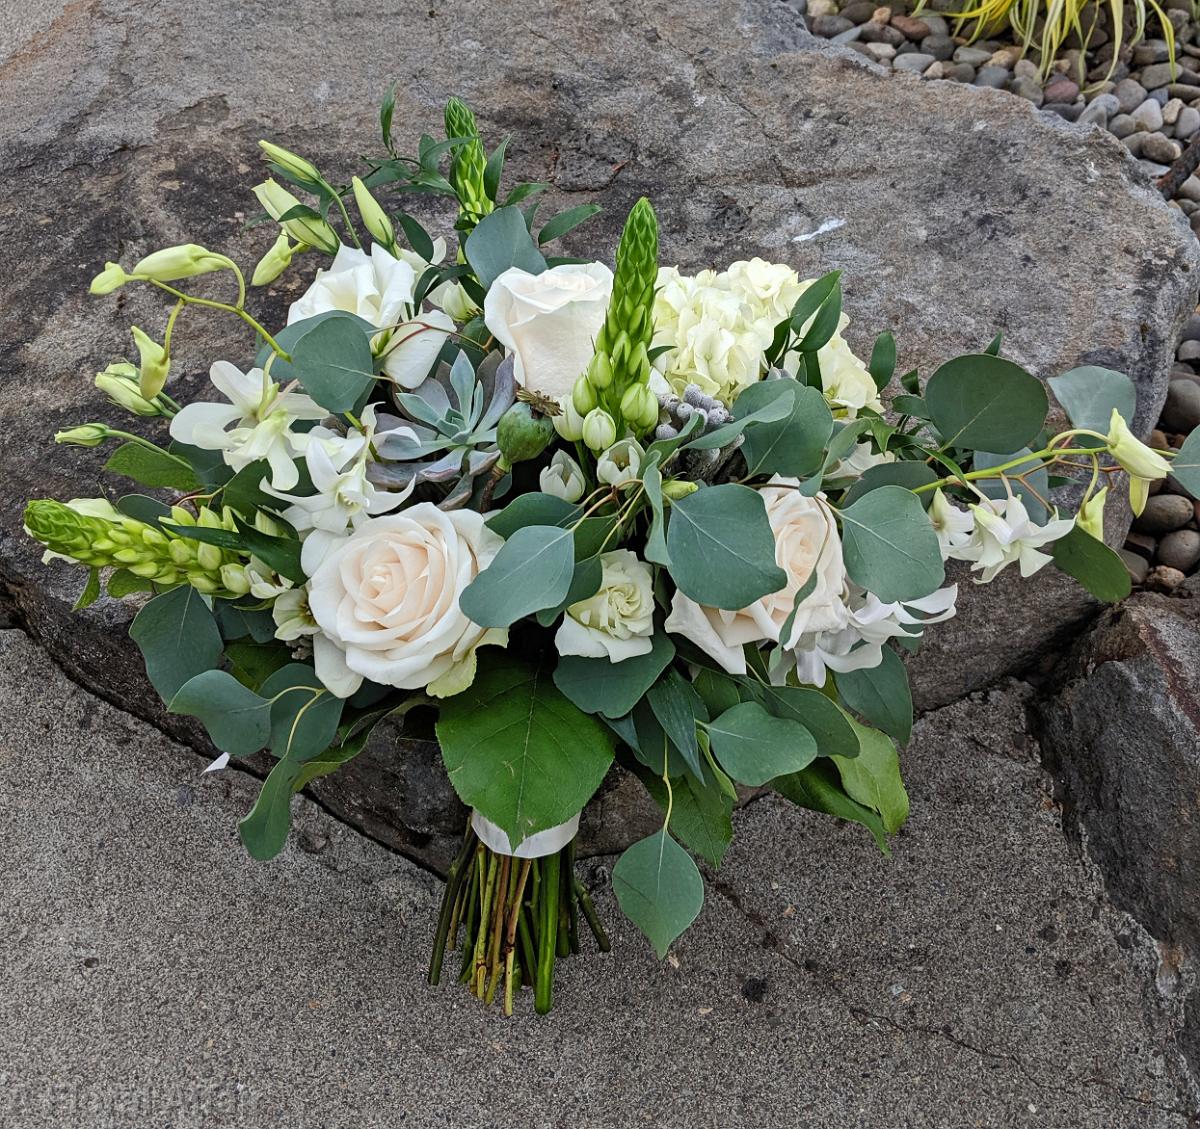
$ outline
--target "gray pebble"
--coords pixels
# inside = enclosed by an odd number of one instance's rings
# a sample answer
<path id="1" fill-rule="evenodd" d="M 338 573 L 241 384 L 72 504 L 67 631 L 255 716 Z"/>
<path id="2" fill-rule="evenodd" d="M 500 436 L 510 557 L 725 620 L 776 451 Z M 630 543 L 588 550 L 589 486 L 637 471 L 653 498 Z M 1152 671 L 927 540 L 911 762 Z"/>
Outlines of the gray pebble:
<path id="1" fill-rule="evenodd" d="M 896 55 L 896 49 L 889 44 L 879 43 L 870 43 L 862 45 L 865 52 L 870 57 L 881 63 L 886 63 L 891 61 Z"/>
<path id="2" fill-rule="evenodd" d="M 1175 136 L 1185 142 L 1200 130 L 1200 109 L 1190 106 L 1185 106 L 1179 113 L 1175 125 Z"/>
<path id="3" fill-rule="evenodd" d="M 902 32 L 890 25 L 869 22 L 861 25 L 861 37 L 863 42 L 884 42 L 898 48 L 906 42 L 906 38 Z"/>
<path id="4" fill-rule="evenodd" d="M 1143 132 L 1135 132 L 1120 138 L 1121 142 L 1133 156 L 1140 157 L 1144 141 L 1149 135 Z"/>
<path id="5" fill-rule="evenodd" d="M 1200 561 L 1200 532 L 1182 529 L 1170 533 L 1161 540 L 1158 549 L 1158 561 L 1164 565 L 1188 574 Z"/>
<path id="6" fill-rule="evenodd" d="M 1084 109 L 1082 105 L 1067 103 L 1045 103 L 1042 108 L 1044 111 L 1054 113 L 1068 121 L 1074 122 L 1078 120 Z"/>
<path id="7" fill-rule="evenodd" d="M 1166 174 L 1169 170 L 1169 166 L 1161 164 L 1155 161 L 1145 160 L 1139 160 L 1138 164 L 1141 170 L 1153 178 L 1157 178 Z"/>
<path id="8" fill-rule="evenodd" d="M 1010 78 L 1009 72 L 1003 68 L 994 66 L 983 66 L 977 73 L 973 83 L 977 86 L 1001 89 L 1006 85 Z"/>
<path id="9" fill-rule="evenodd" d="M 831 42 L 838 45 L 848 45 L 856 42 L 859 38 L 861 34 L 862 28 L 857 25 L 832 37 Z"/>
<path id="10" fill-rule="evenodd" d="M 1187 524 L 1193 517 L 1193 505 L 1189 499 L 1177 495 L 1160 493 L 1148 499 L 1142 514 L 1134 520 L 1134 529 L 1156 536 L 1161 536 L 1178 529 Z"/>
<path id="11" fill-rule="evenodd" d="M 1177 195 L 1182 198 L 1193 201 L 1200 201 L 1200 178 L 1193 174 L 1181 186 Z"/>
<path id="12" fill-rule="evenodd" d="M 856 25 L 863 24 L 870 20 L 875 10 L 878 5 L 871 0 L 851 0 L 841 8 L 839 14 Z"/>
<path id="13" fill-rule="evenodd" d="M 959 47 L 954 51 L 953 58 L 955 62 L 965 63 L 977 67 L 982 67 L 987 64 L 993 52 L 976 46 L 964 46 Z"/>
<path id="14" fill-rule="evenodd" d="M 976 69 L 969 64 L 948 62 L 942 64 L 946 78 L 962 83 L 973 83 L 976 76 Z"/>
<path id="15" fill-rule="evenodd" d="M 951 59 L 955 51 L 955 44 L 953 39 L 947 35 L 933 33 L 922 40 L 920 46 L 922 52 L 933 56 L 936 60 L 943 61 Z"/>
<path id="16" fill-rule="evenodd" d="M 950 32 L 949 24 L 945 18 L 932 12 L 923 12 L 921 18 L 929 28 L 932 35 L 949 36 Z"/>
<path id="17" fill-rule="evenodd" d="M 1169 385 L 1167 395 L 1161 415 L 1162 426 L 1169 431 L 1185 434 L 1200 426 L 1200 384 L 1190 380 L 1172 380 Z M 1200 341 L 1184 341 L 1184 346 L 1200 346 Z"/>
<path id="18" fill-rule="evenodd" d="M 1144 137 L 1141 149 L 1142 157 L 1168 166 L 1181 155 L 1181 148 L 1178 143 L 1165 137 L 1160 133 L 1148 133 Z"/>
<path id="19" fill-rule="evenodd" d="M 1145 100 L 1148 94 L 1147 89 L 1137 81 L 1131 78 L 1126 78 L 1117 83 L 1112 93 L 1116 97 L 1119 107 L 1119 113 L 1128 114 Z"/>
<path id="20" fill-rule="evenodd" d="M 1145 580 L 1149 570 L 1149 563 L 1143 557 L 1129 550 L 1122 548 L 1117 551 L 1135 584 L 1142 584 Z"/>
<path id="21" fill-rule="evenodd" d="M 1200 361 L 1200 341 L 1194 340 L 1186 340 L 1178 348 L 1176 355 L 1179 360 L 1190 363 Z"/>
<path id="22" fill-rule="evenodd" d="M 897 71 L 908 71 L 920 74 L 936 61 L 932 55 L 920 53 L 907 53 L 897 55 L 893 65 Z"/>
<path id="23" fill-rule="evenodd" d="M 1010 92 L 1031 102 L 1036 106 L 1041 106 L 1044 100 L 1043 90 L 1038 80 L 1019 74 L 1011 80 L 1008 88 Z"/>
<path id="24" fill-rule="evenodd" d="M 1181 341 L 1200 341 L 1200 313 L 1193 313 L 1188 319 L 1184 326 L 1181 337 Z M 1191 196 L 1187 199 L 1193 199 Z"/>
<path id="25" fill-rule="evenodd" d="M 1115 116 L 1108 122 L 1108 129 L 1118 139 L 1127 137 L 1137 131 L 1137 124 L 1129 114 L 1123 113 Z"/>
<path id="26" fill-rule="evenodd" d="M 1140 83 L 1148 90 L 1154 90 L 1161 87 L 1165 87 L 1169 84 L 1177 80 L 1178 69 L 1173 73 L 1169 62 L 1152 64 L 1144 67 L 1139 76 Z"/>
<path id="27" fill-rule="evenodd" d="M 812 18 L 811 29 L 814 35 L 826 38 L 830 38 L 849 30 L 854 26 L 851 21 L 840 15 L 817 15 Z"/>
<path id="28" fill-rule="evenodd" d="M 1144 101 L 1130 113 L 1139 129 L 1151 132 L 1159 130 L 1163 124 L 1161 105 L 1151 97 Z"/>
<path id="29" fill-rule="evenodd" d="M 1132 62 L 1134 66 L 1143 66 L 1154 63 L 1167 61 L 1170 57 L 1170 50 L 1165 40 L 1159 39 L 1151 39 L 1143 41 L 1134 47 L 1132 54 Z"/>
<path id="30" fill-rule="evenodd" d="M 1085 108 L 1079 119 L 1080 124 L 1091 124 L 1105 127 L 1112 116 L 1118 113 L 1119 107 L 1119 101 L 1112 93 L 1100 95 L 1092 99 Z"/>

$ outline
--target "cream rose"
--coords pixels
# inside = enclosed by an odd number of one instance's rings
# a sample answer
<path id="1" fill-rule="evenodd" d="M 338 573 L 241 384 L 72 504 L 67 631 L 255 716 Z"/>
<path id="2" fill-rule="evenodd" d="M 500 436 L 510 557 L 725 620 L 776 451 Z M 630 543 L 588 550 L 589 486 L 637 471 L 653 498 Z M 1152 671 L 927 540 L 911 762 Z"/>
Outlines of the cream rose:
<path id="1" fill-rule="evenodd" d="M 815 587 L 797 607 L 790 638 L 781 642 L 792 647 L 804 634 L 837 630 L 845 624 L 846 611 L 843 596 L 847 583 L 842 551 L 835 520 L 821 493 L 811 499 L 792 488 L 797 480 L 777 477 L 760 490 L 776 542 L 776 562 L 788 576 L 785 587 L 738 611 L 728 611 L 702 606 L 677 590 L 665 626 L 667 630 L 684 636 L 705 650 L 731 674 L 746 674 L 744 644 L 779 643 L 781 632 L 792 612 L 797 592 L 816 574 Z"/>
<path id="2" fill-rule="evenodd" d="M 654 600 L 652 571 L 649 566 L 629 550 L 619 549 L 601 555 L 602 577 L 600 589 L 592 596 L 568 607 L 555 638 L 555 645 L 559 654 L 608 659 L 614 663 L 649 652 L 652 647 Z"/>
<path id="3" fill-rule="evenodd" d="M 484 526 L 484 515 L 468 510 L 444 512 L 431 503 L 421 503 L 395 515 L 371 519 L 327 553 L 309 582 L 309 610 L 320 632 L 314 637 L 315 672 L 332 694 L 347 698 L 366 680 L 403 689 L 427 688 L 437 697 L 464 690 L 474 678 L 475 652 L 480 645 L 507 641 L 507 630 L 486 629 L 470 621 L 459 609 L 460 594 L 493 558 L 504 542 Z"/>
<path id="4" fill-rule="evenodd" d="M 484 307 L 484 320 L 488 329 L 515 357 L 515 379 L 522 388 L 556 399 L 569 395 L 577 378 L 584 372 L 594 353 L 594 341 L 603 324 L 612 290 L 613 274 L 606 265 L 598 263 L 564 264 L 535 275 L 514 266 L 499 276 L 488 291 Z"/>

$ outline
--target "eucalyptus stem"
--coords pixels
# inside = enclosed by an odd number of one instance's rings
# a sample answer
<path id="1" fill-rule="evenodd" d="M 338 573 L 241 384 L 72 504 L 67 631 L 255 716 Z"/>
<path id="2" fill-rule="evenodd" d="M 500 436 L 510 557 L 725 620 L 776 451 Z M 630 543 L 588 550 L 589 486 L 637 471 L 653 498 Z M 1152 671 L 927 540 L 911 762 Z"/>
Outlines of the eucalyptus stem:
<path id="1" fill-rule="evenodd" d="M 1004 472 L 1050 455 L 1058 456 L 1069 455 L 1096 454 L 1095 450 L 1086 448 L 1059 448 L 1049 446 L 1039 451 L 1018 457 L 996 466 L 944 477 L 912 489 L 913 494 L 919 494 L 948 485 L 1002 476 Z"/>

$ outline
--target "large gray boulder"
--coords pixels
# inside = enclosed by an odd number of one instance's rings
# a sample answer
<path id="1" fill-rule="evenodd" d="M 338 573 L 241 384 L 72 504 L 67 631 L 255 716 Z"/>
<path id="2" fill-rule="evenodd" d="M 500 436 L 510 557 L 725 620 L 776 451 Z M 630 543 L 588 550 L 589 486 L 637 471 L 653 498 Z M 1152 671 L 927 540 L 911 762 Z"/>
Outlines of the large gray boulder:
<path id="1" fill-rule="evenodd" d="M 897 333 L 903 366 L 931 367 L 1004 331 L 1007 353 L 1043 378 L 1083 362 L 1127 370 L 1139 386 L 1138 424 L 1148 429 L 1160 408 L 1176 329 L 1193 307 L 1200 257 L 1187 226 L 1158 199 L 1120 145 L 1101 131 L 1073 127 L 1001 92 L 892 80 L 855 57 L 812 41 L 791 8 L 774 0 L 689 2 L 664 8 L 454 0 L 393 15 L 306 0 L 256 7 L 253 23 L 226 0 L 197 0 L 184 21 L 168 6 L 107 0 L 98 5 L 64 5 L 30 23 L 30 36 L 0 39 L 9 56 L 0 72 L 0 159 L 8 172 L 3 210 L 7 253 L 0 409 L 6 424 L 0 463 L 0 594 L 10 617 L 36 634 L 73 677 L 192 742 L 204 743 L 190 722 L 162 716 L 124 632 L 128 610 L 103 602 L 80 617 L 70 612 L 81 578 L 63 565 L 45 568 L 19 526 L 26 497 L 90 495 L 105 489 L 94 453 L 50 446 L 56 428 L 108 414 L 90 374 L 129 349 L 128 322 L 160 329 L 166 312 L 148 292 L 89 299 L 85 286 L 103 260 L 190 239 L 254 262 L 272 235 L 242 224 L 256 209 L 247 189 L 259 175 L 255 141 L 266 135 L 315 157 L 334 179 L 349 174 L 352 156 L 379 151 L 373 113 L 389 80 L 398 79 L 394 129 L 403 146 L 438 126 L 442 102 L 455 91 L 472 101 L 490 138 L 513 132 L 512 174 L 550 182 L 548 208 L 599 200 L 606 212 L 569 241 L 572 252 L 610 254 L 626 209 L 642 193 L 654 199 L 663 224 L 663 260 L 694 269 L 756 254 L 791 263 L 807 276 L 843 267 L 852 343 L 863 353 L 881 329 Z M 919 706 L 943 705 L 1026 664 L 1096 611 L 1084 594 L 1048 570 L 1033 583 L 967 587 L 958 619 L 936 629 L 912 673 Z M 460 817 L 447 793 L 431 801 L 429 757 L 387 746 L 316 789 L 326 804 L 366 820 L 399 848 L 424 857 Z M 196 395 L 213 358 L 243 358 L 252 342 L 229 323 L 189 311 L 176 367 L 177 396 Z M 276 322 L 304 283 L 292 278 L 258 299 Z M 450 214 L 433 206 L 421 214 L 449 234 Z"/>

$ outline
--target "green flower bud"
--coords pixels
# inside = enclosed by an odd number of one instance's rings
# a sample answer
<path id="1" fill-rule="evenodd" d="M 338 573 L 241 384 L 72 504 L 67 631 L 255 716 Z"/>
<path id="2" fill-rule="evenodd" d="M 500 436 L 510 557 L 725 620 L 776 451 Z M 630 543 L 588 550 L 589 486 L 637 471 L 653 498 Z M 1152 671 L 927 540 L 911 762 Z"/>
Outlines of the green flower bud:
<path id="1" fill-rule="evenodd" d="M 560 415 L 553 417 L 553 425 L 560 436 L 569 442 L 575 442 L 582 439 L 584 417 L 575 407 L 571 396 L 562 398 Z"/>
<path id="2" fill-rule="evenodd" d="M 365 226 L 375 241 L 386 247 L 392 247 L 395 243 L 395 229 L 392 222 L 359 177 L 355 176 L 352 180 L 352 187 L 357 206 Z"/>
<path id="3" fill-rule="evenodd" d="M 147 399 L 154 399 L 164 386 L 169 372 L 169 356 L 164 346 L 153 340 L 139 328 L 135 326 L 130 329 L 139 352 L 139 392 Z"/>
<path id="4" fill-rule="evenodd" d="M 571 402 L 580 415 L 586 415 L 598 406 L 598 401 L 595 390 L 586 373 L 577 378 L 572 390 Z"/>
<path id="5" fill-rule="evenodd" d="M 448 138 L 466 138 L 470 139 L 457 150 L 452 171 L 452 181 L 460 204 L 458 226 L 463 231 L 469 233 L 478 221 L 493 210 L 494 206 L 485 189 L 486 159 L 475 116 L 466 103 L 455 96 L 447 102 L 444 113 L 444 122 Z"/>
<path id="6" fill-rule="evenodd" d="M 1170 472 L 1170 463 L 1161 455 L 1151 449 L 1136 438 L 1117 409 L 1113 409 L 1107 439 L 1109 452 L 1128 474 L 1131 507 L 1135 516 L 1142 513 L 1149 495 L 1148 487 L 1150 482 L 1166 477 Z"/>
<path id="7" fill-rule="evenodd" d="M 128 275 L 117 263 L 107 262 L 103 271 L 94 277 L 89 288 L 91 295 L 103 295 L 108 294 L 122 287 L 129 279 Z"/>
<path id="8" fill-rule="evenodd" d="M 605 353 L 597 353 L 590 363 L 587 372 L 587 381 L 594 389 L 601 390 L 608 388 L 612 384 L 614 376 L 613 369 L 608 357 Z"/>
<path id="9" fill-rule="evenodd" d="M 250 283 L 255 286 L 266 285 L 278 278 L 290 265 L 293 255 L 302 248 L 302 244 L 293 244 L 287 231 L 281 229 L 274 244 L 260 260 L 256 266 Z"/>
<path id="10" fill-rule="evenodd" d="M 1099 541 L 1104 541 L 1103 523 L 1105 506 L 1108 490 L 1106 485 L 1084 503 L 1081 507 L 1076 517 L 1076 524 L 1087 533 Z"/>
<path id="11" fill-rule="evenodd" d="M 108 436 L 110 430 L 107 426 L 97 423 L 90 423 L 55 433 L 54 439 L 55 443 L 88 447 L 96 447 L 102 444 Z"/>
<path id="12" fill-rule="evenodd" d="M 584 420 L 582 431 L 582 438 L 584 442 L 592 451 L 597 452 L 604 451 L 616 441 L 616 427 L 612 417 L 604 409 L 597 408 L 588 412 Z"/>
<path id="13" fill-rule="evenodd" d="M 320 172 L 313 163 L 279 146 L 261 139 L 258 144 L 267 159 L 298 179 L 315 185 L 322 180 Z"/>
<path id="14" fill-rule="evenodd" d="M 310 216 L 301 215 L 286 220 L 281 218 L 295 208 L 303 206 L 297 198 L 271 178 L 252 189 L 264 210 L 294 239 L 306 246 L 316 247 L 329 254 L 335 254 L 340 246 L 340 240 L 335 230 L 318 215 Z"/>
<path id="15" fill-rule="evenodd" d="M 693 493 L 699 488 L 697 483 L 693 481 L 680 479 L 665 479 L 662 484 L 662 490 L 663 496 L 673 501 L 677 501 Z"/>
<path id="16" fill-rule="evenodd" d="M 111 402 L 137 415 L 147 417 L 164 415 L 162 404 L 155 399 L 148 399 L 141 395 L 139 388 L 138 373 L 136 367 L 126 362 L 117 362 L 110 365 L 95 377 L 95 386 L 107 395 Z"/>
<path id="17" fill-rule="evenodd" d="M 504 413 L 497 426 L 497 444 L 504 458 L 511 464 L 535 458 L 543 452 L 554 436 L 554 426 L 550 417 L 534 414 L 532 407 L 526 402 L 516 402 Z"/>
<path id="18" fill-rule="evenodd" d="M 232 263 L 227 257 L 213 253 L 198 245 L 185 244 L 159 250 L 145 257 L 135 264 L 131 275 L 163 282 L 168 282 L 231 268 Z"/>

